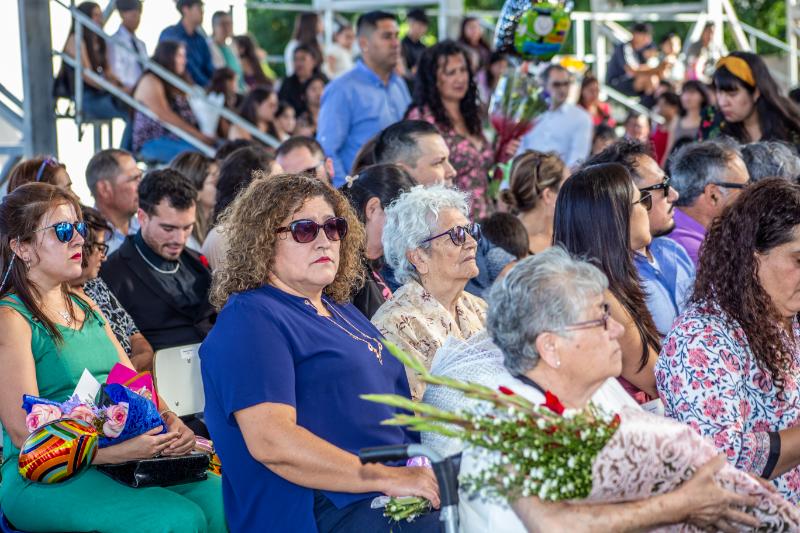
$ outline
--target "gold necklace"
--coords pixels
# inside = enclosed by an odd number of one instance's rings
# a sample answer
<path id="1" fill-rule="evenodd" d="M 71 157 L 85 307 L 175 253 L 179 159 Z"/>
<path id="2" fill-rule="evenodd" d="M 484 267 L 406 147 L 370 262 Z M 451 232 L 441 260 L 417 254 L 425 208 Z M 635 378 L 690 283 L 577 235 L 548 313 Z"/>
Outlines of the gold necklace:
<path id="1" fill-rule="evenodd" d="M 369 351 L 373 353 L 380 364 L 383 365 L 383 360 L 382 355 L 383 345 L 379 340 L 364 333 L 354 325 L 334 307 L 327 308 L 334 313 L 353 329 L 361 335 L 361 337 L 358 336 L 349 331 L 330 317 L 323 315 L 330 322 L 354 339 L 365 343 L 368 347 Z M 315 308 L 316 308 L 310 301 L 306 300 L 306 304 Z M 376 343 L 377 349 L 370 341 L 370 340 Z"/>

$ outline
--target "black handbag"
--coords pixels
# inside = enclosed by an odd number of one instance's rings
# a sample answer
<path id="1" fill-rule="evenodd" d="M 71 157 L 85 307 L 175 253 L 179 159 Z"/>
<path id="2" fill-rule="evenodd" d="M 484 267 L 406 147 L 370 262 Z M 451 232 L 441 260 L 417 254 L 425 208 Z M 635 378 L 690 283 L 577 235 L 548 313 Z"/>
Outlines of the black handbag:
<path id="1" fill-rule="evenodd" d="M 210 461 L 210 457 L 206 453 L 193 452 L 187 455 L 174 457 L 165 456 L 116 464 L 97 465 L 98 470 L 118 481 L 133 488 L 138 488 L 154 486 L 167 486 L 205 480 Z"/>

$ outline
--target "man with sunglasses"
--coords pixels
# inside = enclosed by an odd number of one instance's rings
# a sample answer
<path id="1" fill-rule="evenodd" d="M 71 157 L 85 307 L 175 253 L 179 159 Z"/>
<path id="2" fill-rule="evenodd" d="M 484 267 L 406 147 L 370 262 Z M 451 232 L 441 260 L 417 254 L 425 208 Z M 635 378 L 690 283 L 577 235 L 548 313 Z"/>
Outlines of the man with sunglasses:
<path id="1" fill-rule="evenodd" d="M 706 141 L 685 145 L 670 158 L 669 168 L 673 185 L 680 195 L 675 204 L 678 208 L 675 213 L 675 230 L 670 234 L 670 238 L 682 245 L 696 266 L 699 258 L 699 249 L 705 237 L 706 231 L 716 217 L 720 215 L 725 207 L 734 201 L 750 181 L 748 170 L 735 146 L 714 141 Z"/>
<path id="2" fill-rule="evenodd" d="M 197 192 L 190 180 L 172 169 L 150 171 L 140 183 L 138 218 L 142 228 L 134 235 L 127 237 L 117 252 L 113 253 L 102 267 L 100 274 L 156 351 L 165 348 L 202 342 L 213 324 L 217 315 L 207 299 L 211 281 L 211 273 L 202 263 L 199 254 L 185 247 L 194 226 Z"/>
<path id="3" fill-rule="evenodd" d="M 294 136 L 283 142 L 276 151 L 276 160 L 286 173 L 307 173 L 326 183 L 331 183 L 333 174 L 333 161 L 324 155 L 321 145 L 313 138 L 302 136 Z"/>
<path id="4" fill-rule="evenodd" d="M 651 156 L 650 147 L 639 141 L 623 140 L 613 144 L 587 161 L 586 165 L 605 163 L 619 163 L 627 168 L 641 194 L 641 203 L 647 210 L 652 239 L 649 245 L 634 252 L 634 259 L 646 297 L 646 303 L 659 332 L 664 336 L 668 333 L 674 320 L 683 310 L 695 279 L 695 267 L 685 250 L 676 242 L 665 237 L 672 232 L 675 226 L 674 217 L 675 210 L 674 205 L 680 195 L 671 185 L 670 179 Z"/>
<path id="5" fill-rule="evenodd" d="M 588 156 L 590 152 L 593 132 L 593 125 L 591 117 L 585 110 L 567 101 L 573 81 L 569 72 L 559 64 L 550 64 L 541 75 L 550 99 L 550 108 L 536 120 L 533 130 L 523 137 L 518 154 L 530 149 L 543 152 L 555 151 L 569 168 Z"/>

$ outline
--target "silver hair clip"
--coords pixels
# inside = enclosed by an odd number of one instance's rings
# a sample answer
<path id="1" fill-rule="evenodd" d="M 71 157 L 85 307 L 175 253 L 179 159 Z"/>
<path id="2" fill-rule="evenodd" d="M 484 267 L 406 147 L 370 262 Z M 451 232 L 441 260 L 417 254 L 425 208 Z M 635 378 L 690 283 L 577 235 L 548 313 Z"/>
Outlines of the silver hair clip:
<path id="1" fill-rule="evenodd" d="M 358 179 L 358 175 L 353 176 L 347 175 L 345 178 L 346 186 L 348 189 L 352 188 L 353 183 Z"/>

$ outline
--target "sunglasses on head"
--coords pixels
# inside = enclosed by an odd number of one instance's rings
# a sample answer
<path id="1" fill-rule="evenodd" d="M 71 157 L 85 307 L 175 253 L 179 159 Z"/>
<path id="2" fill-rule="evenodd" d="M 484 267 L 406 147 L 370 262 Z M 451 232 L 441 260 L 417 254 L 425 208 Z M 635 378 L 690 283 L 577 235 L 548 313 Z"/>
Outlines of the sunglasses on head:
<path id="1" fill-rule="evenodd" d="M 72 222 L 62 221 L 34 231 L 39 232 L 52 228 L 54 229 L 58 241 L 62 243 L 67 243 L 71 242 L 76 231 L 79 234 L 85 239 L 88 232 L 86 223 L 81 221 Z"/>
<path id="2" fill-rule="evenodd" d="M 454 245 L 461 246 L 465 244 L 467 235 L 470 235 L 477 243 L 481 238 L 481 231 L 480 224 L 476 223 L 471 223 L 466 226 L 455 226 L 444 232 L 426 239 L 420 244 L 424 244 L 448 234 Z"/>
<path id="3" fill-rule="evenodd" d="M 665 198 L 669 195 L 669 191 L 671 182 L 671 178 L 666 176 L 661 183 L 639 189 L 640 193 L 653 192 L 660 190 L 662 190 Z"/>
<path id="4" fill-rule="evenodd" d="M 315 241 L 320 229 L 323 230 L 329 241 L 338 241 L 345 237 L 348 231 L 348 225 L 346 220 L 341 217 L 332 217 L 321 224 L 309 219 L 302 219 L 291 222 L 288 226 L 280 227 L 275 232 L 280 233 L 290 232 L 294 240 L 299 243 L 309 243 Z"/>
<path id="5" fill-rule="evenodd" d="M 635 204 L 640 203 L 647 211 L 651 210 L 653 203 L 653 198 L 651 192 L 647 192 L 642 194 L 639 200 L 632 203 Z"/>
<path id="6" fill-rule="evenodd" d="M 57 159 L 50 157 L 48 157 L 43 160 L 38 170 L 35 178 L 35 182 L 39 182 L 41 179 L 44 171 L 46 167 L 51 166 L 55 167 L 61 165 Z"/>

